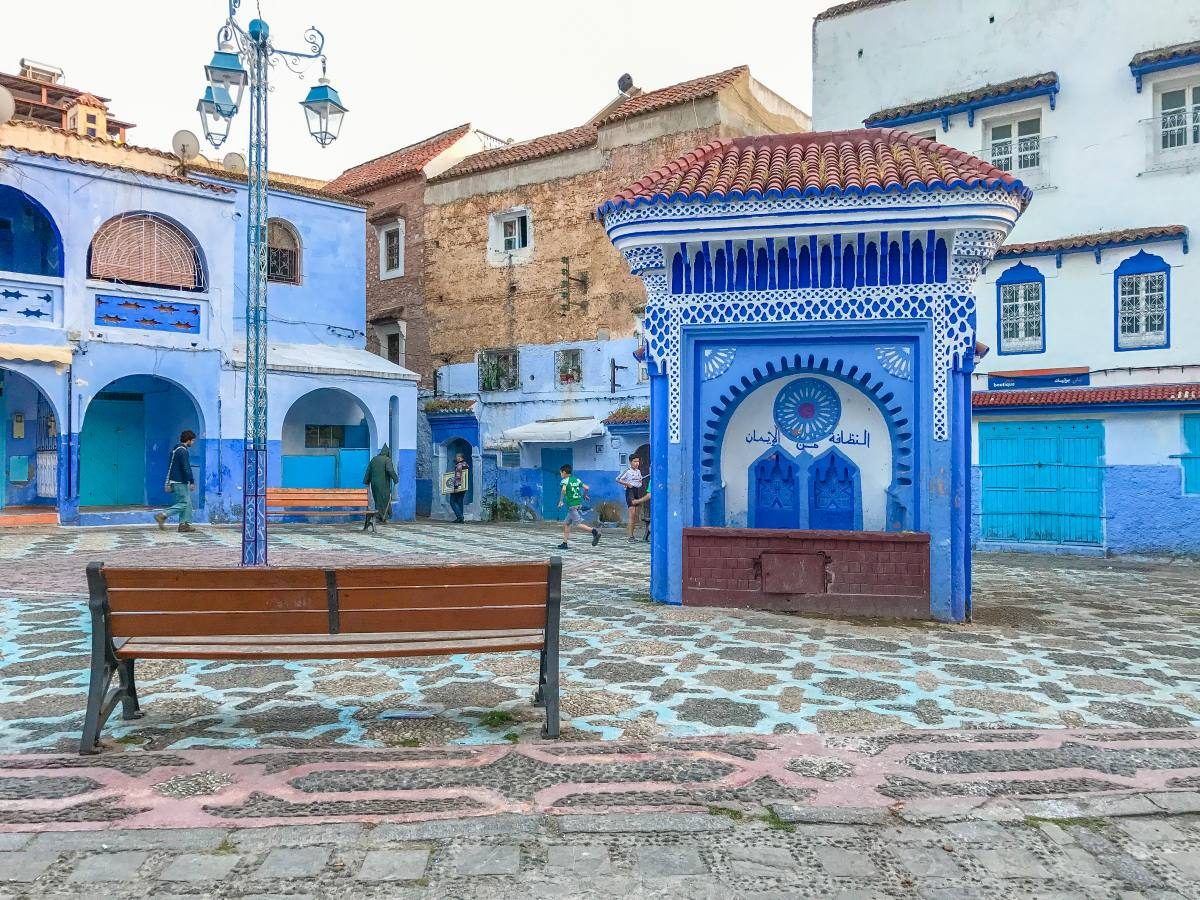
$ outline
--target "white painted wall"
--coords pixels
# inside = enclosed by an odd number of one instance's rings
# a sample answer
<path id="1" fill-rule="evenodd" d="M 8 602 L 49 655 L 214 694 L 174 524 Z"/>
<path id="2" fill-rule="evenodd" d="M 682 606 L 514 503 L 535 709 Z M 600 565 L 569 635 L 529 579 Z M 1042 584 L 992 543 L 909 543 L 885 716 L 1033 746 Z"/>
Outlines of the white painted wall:
<path id="1" fill-rule="evenodd" d="M 864 431 L 869 432 L 870 445 L 835 444 L 827 438 L 801 451 L 793 441 L 783 439 L 779 445 L 794 457 L 805 451 L 816 459 L 835 445 L 860 468 L 864 530 L 882 531 L 885 527 L 887 497 L 886 492 L 892 480 L 892 456 L 890 434 L 881 413 L 865 394 L 839 381 L 807 373 L 801 376 L 779 379 L 759 387 L 742 401 L 731 418 L 725 433 L 721 451 L 721 471 L 725 490 L 726 522 L 732 526 L 746 525 L 748 509 L 748 468 L 771 445 L 758 441 L 747 441 L 747 436 L 762 436 L 778 431 L 774 421 L 773 409 L 776 397 L 786 385 L 801 378 L 814 378 L 830 385 L 837 393 L 842 405 L 842 416 L 835 434 L 862 436 Z"/>
<path id="2" fill-rule="evenodd" d="M 1200 234 L 1200 165 L 1166 169 L 1148 166 L 1149 134 L 1143 121 L 1156 116 L 1158 93 L 1183 81 L 1200 79 L 1200 65 L 1146 75 L 1140 94 L 1127 65 L 1135 53 L 1200 38 L 1200 2 L 1105 0 L 905 0 L 818 22 L 814 34 L 814 129 L 861 128 L 863 119 L 881 109 L 1049 71 L 1058 72 L 1061 86 L 1053 112 L 1045 97 L 981 110 L 970 127 L 965 112 L 954 115 L 946 132 L 937 119 L 903 126 L 913 132 L 936 129 L 936 140 L 977 155 L 983 153 L 987 123 L 998 116 L 1040 109 L 1047 175 L 1009 239 L 1009 244 L 1142 226 L 1180 224 L 1191 227 L 1193 242 Z M 1087 253 L 1068 255 L 1058 270 L 1052 256 L 1023 260 L 1046 275 L 1046 351 L 1005 357 L 993 352 L 981 363 L 980 372 L 1073 366 L 1143 368 L 1200 361 L 1200 264 L 1177 243 L 1145 245 L 1172 265 L 1170 348 L 1119 352 L 1113 350 L 1113 268 L 1143 247 L 1107 250 L 1098 266 Z M 997 349 L 995 280 L 1011 261 L 992 265 L 978 284 L 980 340 Z"/>

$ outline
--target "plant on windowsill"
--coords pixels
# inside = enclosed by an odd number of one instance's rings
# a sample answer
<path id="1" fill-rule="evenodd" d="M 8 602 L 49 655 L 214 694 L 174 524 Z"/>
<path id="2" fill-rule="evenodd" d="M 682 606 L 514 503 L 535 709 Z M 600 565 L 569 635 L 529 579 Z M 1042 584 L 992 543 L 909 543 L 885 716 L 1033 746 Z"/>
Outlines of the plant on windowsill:
<path id="1" fill-rule="evenodd" d="M 650 419 L 650 406 L 621 406 L 611 412 L 604 420 L 604 424 L 608 425 L 619 424 L 637 424 L 648 423 Z"/>
<path id="2" fill-rule="evenodd" d="M 475 400 L 470 399 L 437 398 L 429 400 L 423 408 L 427 415 L 437 415 L 469 413 L 473 410 Z"/>

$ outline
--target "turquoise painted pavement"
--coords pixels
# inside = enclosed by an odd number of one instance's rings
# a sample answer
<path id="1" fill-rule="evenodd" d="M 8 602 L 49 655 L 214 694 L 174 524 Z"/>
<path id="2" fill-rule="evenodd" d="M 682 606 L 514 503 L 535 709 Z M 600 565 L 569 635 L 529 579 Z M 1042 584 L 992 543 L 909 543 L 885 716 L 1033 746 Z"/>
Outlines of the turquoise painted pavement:
<path id="1" fill-rule="evenodd" d="M 1200 726 L 1200 581 L 1195 566 L 987 555 L 976 557 L 976 622 L 965 626 L 850 621 L 769 613 L 663 607 L 647 602 L 648 551 L 612 530 L 595 550 L 581 543 L 565 554 L 563 633 L 563 737 L 578 740 L 808 732 L 852 735 L 916 729 L 1181 728 Z M 384 747 L 533 739 L 541 727 L 540 711 L 528 706 L 536 674 L 535 653 L 390 661 L 243 663 L 142 662 L 137 671 L 145 719 L 127 724 L 115 721 L 106 736 L 129 748 Z M 0 595 L 0 754 L 71 749 L 78 741 L 86 684 L 87 621 L 83 569 L 90 559 L 117 564 L 235 565 L 237 530 L 210 528 L 193 537 L 149 529 L 57 530 L 0 534 L 0 560 L 9 576 Z M 271 537 L 275 565 L 546 558 L 560 537 L 547 527 L 425 524 L 390 526 L 367 536 L 344 526 L 276 528 Z"/>

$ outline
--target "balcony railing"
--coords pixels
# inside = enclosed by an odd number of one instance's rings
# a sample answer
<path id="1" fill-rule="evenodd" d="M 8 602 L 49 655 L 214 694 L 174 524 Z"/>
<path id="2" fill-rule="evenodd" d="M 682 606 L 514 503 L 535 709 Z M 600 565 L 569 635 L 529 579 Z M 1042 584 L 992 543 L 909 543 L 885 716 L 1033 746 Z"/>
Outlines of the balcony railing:
<path id="1" fill-rule="evenodd" d="M 1146 141 L 1147 155 L 1146 167 L 1148 171 L 1185 167 L 1200 166 L 1200 104 L 1191 107 L 1165 111 L 1159 115 L 1141 122 Z"/>
<path id="2" fill-rule="evenodd" d="M 983 157 L 997 167 L 1011 173 L 1032 188 L 1043 188 L 1053 186 L 1050 177 L 1050 164 L 1053 154 L 1055 138 L 1038 135 L 1026 135 L 1014 139 L 996 140 L 984 149 Z"/>

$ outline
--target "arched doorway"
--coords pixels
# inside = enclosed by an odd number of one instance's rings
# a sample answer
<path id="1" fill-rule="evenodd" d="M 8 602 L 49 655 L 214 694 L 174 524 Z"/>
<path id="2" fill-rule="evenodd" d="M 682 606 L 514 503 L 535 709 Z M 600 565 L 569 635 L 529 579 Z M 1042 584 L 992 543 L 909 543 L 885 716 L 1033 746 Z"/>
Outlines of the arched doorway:
<path id="1" fill-rule="evenodd" d="M 650 446 L 648 442 L 638 447 L 633 455 L 637 457 L 639 461 L 639 469 L 643 477 L 643 484 L 648 485 L 650 474 Z"/>
<path id="2" fill-rule="evenodd" d="M 363 476 L 375 445 L 374 423 L 365 405 L 354 396 L 340 389 L 320 388 L 300 397 L 290 407 L 285 417 L 281 437 L 281 486 L 297 488 L 361 488 Z"/>
<path id="3" fill-rule="evenodd" d="M 0 424 L 0 458 L 3 462 L 0 492 L 0 518 L 13 524 L 56 524 L 61 481 L 60 420 L 52 402 L 34 381 L 13 370 L 0 369 Z"/>
<path id="4" fill-rule="evenodd" d="M 94 396 L 86 408 L 79 440 L 79 504 L 81 508 L 113 508 L 162 505 L 168 499 L 164 489 L 170 454 L 183 430 L 191 430 L 200 436 L 190 450 L 197 486 L 196 506 L 203 505 L 204 428 L 199 409 L 191 395 L 175 383 L 154 375 L 130 375 L 115 380 Z"/>

